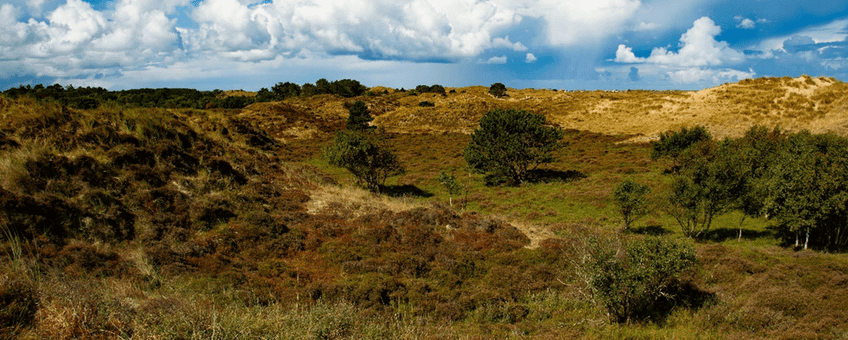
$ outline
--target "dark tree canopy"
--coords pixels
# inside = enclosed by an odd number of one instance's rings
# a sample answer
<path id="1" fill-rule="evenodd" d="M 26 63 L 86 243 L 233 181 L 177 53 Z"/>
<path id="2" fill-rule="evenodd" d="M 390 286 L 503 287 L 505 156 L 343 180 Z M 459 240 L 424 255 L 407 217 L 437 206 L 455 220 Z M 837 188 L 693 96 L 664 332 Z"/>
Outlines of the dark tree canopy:
<path id="1" fill-rule="evenodd" d="M 294 83 L 288 82 L 283 83 L 279 83 L 272 87 L 272 90 L 276 96 L 278 100 L 281 100 L 292 97 L 298 97 L 301 93 L 301 87 Z"/>
<path id="2" fill-rule="evenodd" d="M 503 84 L 498 82 L 491 85 L 488 92 L 496 97 L 502 97 L 506 95 L 507 87 Z"/>
<path id="3" fill-rule="evenodd" d="M 347 130 L 366 130 L 370 128 L 369 124 L 374 118 L 370 114 L 366 104 L 362 101 L 355 101 L 349 108 L 349 116 L 347 120 Z"/>
<path id="4" fill-rule="evenodd" d="M 420 85 L 416 86 L 415 91 L 419 93 L 434 93 L 444 95 L 446 95 L 446 91 L 444 87 L 441 85 L 435 84 L 431 86 L 424 85 Z"/>
<path id="5" fill-rule="evenodd" d="M 651 157 L 655 160 L 662 158 L 671 158 L 675 164 L 682 153 L 689 148 L 698 143 L 704 141 L 711 140 L 712 138 L 708 130 L 705 127 L 697 126 L 691 129 L 685 127 L 679 131 L 669 131 L 660 135 L 660 140 L 653 143 Z"/>
<path id="6" fill-rule="evenodd" d="M 487 180 L 491 182 L 510 182 L 515 185 L 523 183 L 530 179 L 531 171 L 537 168 L 540 164 L 550 163 L 556 160 L 551 153 L 562 146 L 560 141 L 565 135 L 559 127 L 545 125 L 546 119 L 545 115 L 535 114 L 524 110 L 510 109 L 499 109 L 487 112 L 480 120 L 480 127 L 473 132 L 471 136 L 472 141 L 464 151 L 464 157 L 469 166 L 478 172 L 487 174 Z"/>
<path id="7" fill-rule="evenodd" d="M 400 174 L 404 172 L 403 167 L 397 157 L 388 146 L 383 135 L 379 133 L 369 133 L 356 130 L 344 130 L 336 133 L 333 144 L 324 149 L 324 156 L 331 165 L 344 168 L 349 171 L 355 176 L 358 183 L 375 192 L 379 192 L 389 176 Z"/>

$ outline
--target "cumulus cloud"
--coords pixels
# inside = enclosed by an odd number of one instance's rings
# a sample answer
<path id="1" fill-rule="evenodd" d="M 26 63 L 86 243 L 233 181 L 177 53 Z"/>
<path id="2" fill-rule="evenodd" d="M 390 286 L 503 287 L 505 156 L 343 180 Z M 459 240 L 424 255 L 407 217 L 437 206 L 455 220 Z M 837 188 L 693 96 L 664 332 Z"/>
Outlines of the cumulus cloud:
<path id="1" fill-rule="evenodd" d="M 664 47 L 655 47 L 647 58 L 636 57 L 631 48 L 622 44 L 618 46 L 615 61 L 621 63 L 647 63 L 689 67 L 714 66 L 737 63 L 744 60 L 744 54 L 729 47 L 728 42 L 718 41 L 714 38 L 721 33 L 721 28 L 715 24 L 709 17 L 702 17 L 694 22 L 693 27 L 683 34 L 680 39 L 681 46 L 677 52 L 670 51 Z"/>
<path id="2" fill-rule="evenodd" d="M 537 57 L 533 54 L 531 53 L 527 53 L 525 59 L 525 63 L 533 63 L 537 61 Z"/>
<path id="3" fill-rule="evenodd" d="M 715 39 L 721 33 L 721 29 L 709 17 L 703 17 L 696 20 L 691 28 L 681 35 L 678 51 L 671 51 L 664 47 L 654 47 L 648 57 L 637 57 L 632 48 L 622 44 L 618 46 L 614 61 L 618 63 L 651 65 L 650 73 L 655 77 L 660 74 L 668 80 L 683 84 L 714 84 L 753 77 L 756 73 L 752 70 L 744 71 L 727 68 L 727 66 L 738 65 L 746 59 L 744 54 L 730 47 L 728 43 Z M 644 78 L 637 67 L 631 67 L 627 75 L 630 80 L 639 80 Z"/>
<path id="4" fill-rule="evenodd" d="M 734 18 L 737 22 L 736 28 L 747 29 L 751 29 L 755 28 L 758 23 L 760 24 L 769 22 L 765 19 L 759 19 L 755 21 L 749 18 L 747 18 L 740 16 L 735 16 Z"/>
<path id="5" fill-rule="evenodd" d="M 523 43 L 510 41 L 509 37 L 496 37 L 495 32 L 504 31 L 521 22 L 521 18 L 513 9 L 493 1 L 458 0 L 400 1 L 378 0 L 362 2 L 304 0 L 295 2 L 279 0 L 251 5 L 234 0 L 204 0 L 191 15 L 200 26 L 197 30 L 181 29 L 181 34 L 189 51 L 198 52 L 238 51 L 257 49 L 273 51 L 277 54 L 297 54 L 304 50 L 340 55 L 352 54 L 371 59 L 405 59 L 409 60 L 454 59 L 475 56 L 490 48 L 507 48 L 517 51 L 527 51 Z"/>
<path id="6" fill-rule="evenodd" d="M 168 17 L 180 4 L 187 4 L 189 0 L 117 0 L 109 11 L 96 11 L 89 3 L 78 0 L 68 0 L 46 13 L 41 20 L 31 17 L 25 21 L 18 21 L 16 15 L 25 9 L 8 4 L 0 5 L 0 21 L 7 23 L 0 28 L 0 57 L 6 60 L 2 68 L 13 68 L 15 72 L 6 74 L 33 74 L 41 76 L 66 77 L 81 74 L 97 75 L 114 74 L 129 68 L 140 67 L 174 58 L 179 52 L 179 39 L 174 27 L 176 20 Z M 30 12 L 43 9 L 44 1 L 27 1 Z"/>

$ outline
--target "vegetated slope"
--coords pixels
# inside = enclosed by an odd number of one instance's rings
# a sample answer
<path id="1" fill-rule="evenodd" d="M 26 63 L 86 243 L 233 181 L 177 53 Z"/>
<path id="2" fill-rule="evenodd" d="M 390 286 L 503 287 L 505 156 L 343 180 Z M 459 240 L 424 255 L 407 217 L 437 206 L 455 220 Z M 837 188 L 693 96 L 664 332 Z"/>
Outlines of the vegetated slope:
<path id="1" fill-rule="evenodd" d="M 446 131 L 471 132 L 486 109 L 535 102 L 544 111 L 543 94 L 583 96 L 593 101 L 561 101 L 562 108 L 599 116 L 613 113 L 618 101 L 636 101 L 639 94 L 603 92 L 578 93 L 526 90 L 540 98 L 520 98 L 514 90 L 506 100 L 489 97 L 481 86 L 442 95 L 397 93 L 348 99 L 324 95 L 255 104 L 243 110 L 192 110 L 130 109 L 108 105 L 94 110 L 71 110 L 55 104 L 0 98 L 0 302 L 26 311 L 10 323 L 0 313 L 0 331 L 22 331 L 25 338 L 238 338 L 446 338 L 530 336 L 540 338 L 676 337 L 681 338 L 835 338 L 847 334 L 845 255 L 798 252 L 774 246 L 697 245 L 702 268 L 683 279 L 690 284 L 666 321 L 650 319 L 656 325 L 610 325 L 577 272 L 593 239 L 613 248 L 618 237 L 642 237 L 615 234 L 612 221 L 587 217 L 578 223 L 554 223 L 534 247 L 515 227 L 479 213 L 460 213 L 440 203 L 381 197 L 335 184 L 338 179 L 311 166 L 295 163 L 314 154 L 345 123 L 347 100 L 363 99 L 394 135 L 403 158 L 432 158 L 404 177 L 414 184 L 431 179 L 445 167 L 460 168 L 465 135 L 413 133 Z M 645 145 L 613 145 L 626 137 L 568 131 L 573 147 L 563 151 L 579 176 L 547 184 L 550 200 L 575 202 L 576 194 L 603 206 L 611 187 L 596 172 L 613 167 L 613 177 L 650 172 L 650 160 L 637 150 Z M 503 202 L 486 202 L 485 197 L 518 195 L 510 188 L 478 188 L 471 198 L 497 211 Z M 643 110 L 657 100 L 689 100 L 695 94 L 682 92 L 644 92 Z M 463 107 L 443 114 L 418 105 L 424 100 L 450 106 L 449 99 L 468 98 Z M 509 205 L 527 205 L 528 214 L 565 215 L 571 208 L 552 208 L 517 200 Z M 838 108 L 843 94 L 830 85 L 817 101 Z M 404 111 L 422 113 L 391 125 L 391 118 Z M 771 87 L 776 80 L 755 80 Z M 606 102 L 612 95 L 631 96 Z"/>
<path id="2" fill-rule="evenodd" d="M 483 216 L 460 214 L 439 204 L 393 208 L 388 205 L 351 206 L 325 200 L 309 205 L 311 192 L 335 182 L 315 168 L 284 162 L 275 154 L 284 154 L 284 145 L 233 110 L 203 110 L 128 109 L 104 106 L 95 110 L 72 110 L 54 103 L 39 103 L 27 98 L 12 100 L 0 97 L 0 255 L 0 293 L 0 335 L 33 326 L 30 337 L 95 338 L 101 333 L 147 338 L 165 336 L 176 321 L 192 324 L 191 335 L 211 338 L 218 331 L 213 314 L 198 315 L 184 312 L 201 308 L 193 298 L 171 292 L 169 286 L 203 282 L 204 300 L 241 306 L 293 306 L 320 301 L 347 301 L 373 313 L 391 311 L 392 304 L 411 304 L 410 316 L 440 315 L 434 319 L 460 319 L 477 308 L 505 308 L 530 291 L 540 291 L 554 287 L 562 267 L 536 266 L 537 259 L 519 254 L 530 241 L 513 226 Z M 489 276 L 489 268 L 527 279 L 504 282 L 505 275 Z M 515 259 L 508 267 L 492 262 L 495 256 Z M 296 112 L 283 105 L 274 112 L 291 113 L 294 121 Z M 6 308 L 15 308 L 7 317 Z"/>
<path id="3" fill-rule="evenodd" d="M 833 131 L 841 135 L 848 133 L 848 119 L 845 114 L 848 86 L 831 78 L 814 78 L 803 76 L 798 78 L 763 78 L 732 83 L 699 91 L 568 91 L 537 89 L 509 89 L 508 97 L 498 98 L 490 95 L 487 88 L 480 86 L 458 88 L 444 96 L 430 93 L 411 96 L 396 92 L 389 96 L 367 99 L 376 112 L 375 124 L 395 132 L 448 131 L 471 133 L 484 113 L 493 108 L 518 108 L 547 115 L 550 121 L 564 128 L 616 135 L 643 135 L 637 141 L 650 141 L 662 132 L 687 126 L 704 125 L 717 137 L 738 137 L 753 125 L 780 126 L 791 131 L 807 129 L 815 133 Z M 423 101 L 435 103 L 434 107 L 422 107 L 417 104 Z"/>

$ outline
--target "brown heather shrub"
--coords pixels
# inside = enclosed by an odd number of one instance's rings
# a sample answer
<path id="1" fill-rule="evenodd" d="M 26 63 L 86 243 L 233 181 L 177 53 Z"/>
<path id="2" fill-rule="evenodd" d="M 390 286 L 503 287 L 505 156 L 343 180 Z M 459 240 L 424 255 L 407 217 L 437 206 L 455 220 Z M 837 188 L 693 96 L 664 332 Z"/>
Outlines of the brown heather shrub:
<path id="1" fill-rule="evenodd" d="M 36 285 L 25 272 L 11 270 L 0 276 L 0 339 L 12 339 L 21 331 L 35 324 L 35 315 L 38 310 L 40 297 Z"/>
<path id="2" fill-rule="evenodd" d="M 64 274 L 71 278 L 77 279 L 99 277 L 116 277 L 133 278 L 140 275 L 137 269 L 131 261 L 124 259 L 116 252 L 112 250 L 100 249 L 90 244 L 81 242 L 73 242 L 63 247 L 52 257 L 43 259 L 44 262 L 54 268 L 61 268 Z"/>
<path id="3" fill-rule="evenodd" d="M 37 315 L 38 323 L 35 329 L 37 334 L 40 338 L 61 339 L 111 339 L 132 337 L 135 330 L 134 320 L 137 314 L 135 309 L 127 301 L 111 293 L 109 288 L 103 286 L 106 282 L 101 283 L 91 280 L 62 280 L 58 278 L 52 278 L 46 283 L 49 296 Z"/>

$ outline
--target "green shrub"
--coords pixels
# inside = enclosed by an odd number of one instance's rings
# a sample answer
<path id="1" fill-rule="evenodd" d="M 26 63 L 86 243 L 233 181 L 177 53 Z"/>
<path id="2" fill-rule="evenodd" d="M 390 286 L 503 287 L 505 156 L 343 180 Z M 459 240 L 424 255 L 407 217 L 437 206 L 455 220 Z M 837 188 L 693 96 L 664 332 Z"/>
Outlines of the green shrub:
<path id="1" fill-rule="evenodd" d="M 633 221 L 644 215 L 647 211 L 645 195 L 651 191 L 650 187 L 635 182 L 629 179 L 621 182 L 614 190 L 613 195 L 618 211 L 623 217 L 625 230 L 629 228 Z"/>
<path id="2" fill-rule="evenodd" d="M 535 170 L 539 165 L 553 162 L 555 159 L 552 153 L 563 145 L 560 141 L 564 136 L 563 130 L 556 126 L 545 126 L 546 116 L 539 114 L 535 114 L 524 110 L 510 109 L 498 109 L 487 112 L 480 120 L 480 127 L 473 132 L 471 136 L 472 140 L 464 151 L 465 160 L 471 168 L 478 172 L 487 174 L 487 179 L 491 182 L 510 182 L 515 185 L 523 183 L 530 179 L 531 171 Z"/>
<path id="3" fill-rule="evenodd" d="M 375 192 L 379 192 L 388 176 L 404 173 L 403 168 L 397 157 L 388 146 L 382 133 L 365 133 L 357 131 L 346 130 L 338 132 L 335 136 L 333 144 L 324 149 L 324 156 L 331 165 L 344 168 L 352 173 L 360 184 Z"/>
<path id="4" fill-rule="evenodd" d="M 505 85 L 501 83 L 495 83 L 491 85 L 489 89 L 489 93 L 498 98 L 505 96 L 506 94 L 507 89 Z"/>
<path id="5" fill-rule="evenodd" d="M 709 132 L 703 126 L 697 126 L 691 129 L 685 128 L 675 132 L 671 131 L 660 134 L 660 140 L 653 143 L 652 148 L 651 158 L 655 160 L 663 158 L 671 158 L 676 165 L 678 159 L 684 151 L 696 144 L 703 141 L 711 140 L 712 138 Z"/>
<path id="6" fill-rule="evenodd" d="M 618 323 L 650 319 L 652 317 L 661 317 L 670 310 L 668 302 L 676 300 L 675 293 L 680 291 L 683 274 L 693 269 L 697 263 L 694 247 L 681 241 L 663 239 L 656 237 L 623 239 L 621 246 L 608 242 L 595 242 L 590 249 L 591 259 L 582 269 L 593 295 L 606 309 L 611 320 Z"/>

